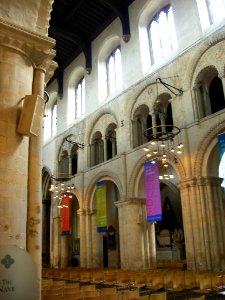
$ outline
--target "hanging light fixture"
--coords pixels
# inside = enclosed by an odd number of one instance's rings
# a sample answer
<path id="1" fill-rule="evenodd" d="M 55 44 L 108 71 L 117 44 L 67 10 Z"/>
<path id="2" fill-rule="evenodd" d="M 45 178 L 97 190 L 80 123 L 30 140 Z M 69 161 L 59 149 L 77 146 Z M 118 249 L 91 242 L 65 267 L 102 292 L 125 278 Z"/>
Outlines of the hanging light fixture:
<path id="1" fill-rule="evenodd" d="M 66 197 L 72 198 L 72 192 L 75 188 L 74 184 L 72 183 L 73 184 L 65 183 L 71 180 L 70 179 L 74 177 L 59 177 L 57 178 L 52 176 L 52 183 L 49 190 L 52 192 L 53 196 L 53 200 L 54 198 L 57 202 L 58 203 L 57 206 L 59 208 L 67 207 L 67 206 L 63 204 L 63 198 Z"/>
<path id="2" fill-rule="evenodd" d="M 144 150 L 146 153 L 146 159 L 151 159 L 152 163 L 154 163 L 154 158 L 158 158 L 159 164 L 159 168 L 160 174 L 158 178 L 168 180 L 174 178 L 174 176 L 172 173 L 172 169 L 168 162 L 168 157 L 169 159 L 173 155 L 176 160 L 175 155 L 182 155 L 183 145 L 180 138 L 181 129 L 173 124 L 162 124 L 147 128 L 144 132 L 144 135 L 150 143 L 149 147 L 144 146 Z M 171 91 L 174 95 L 179 96 L 183 93 L 183 91 L 173 86 L 163 82 L 161 78 L 156 78 L 157 90 L 157 95 L 155 103 L 154 108 L 156 114 L 162 114 L 166 120 L 166 114 L 162 110 L 161 101 L 158 95 L 158 83 L 161 83 L 165 87 Z"/>

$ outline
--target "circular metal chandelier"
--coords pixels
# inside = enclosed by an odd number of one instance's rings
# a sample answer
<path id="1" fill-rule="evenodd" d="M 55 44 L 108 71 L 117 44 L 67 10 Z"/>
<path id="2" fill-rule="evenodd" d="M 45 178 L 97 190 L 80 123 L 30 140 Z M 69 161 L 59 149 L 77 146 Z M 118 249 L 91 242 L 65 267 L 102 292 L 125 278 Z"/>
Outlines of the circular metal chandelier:
<path id="1" fill-rule="evenodd" d="M 152 164 L 156 163 L 157 158 L 159 165 L 159 179 L 163 179 L 167 180 L 175 178 L 173 172 L 172 174 L 172 169 L 168 162 L 168 160 L 172 154 L 175 162 L 177 161 L 175 155 L 176 154 L 181 155 L 182 153 L 183 144 L 180 140 L 179 136 L 181 129 L 176 126 L 172 125 L 158 125 L 146 129 L 144 132 L 144 136 L 149 140 L 150 146 L 143 147 L 146 154 L 146 159 L 151 160 Z"/>

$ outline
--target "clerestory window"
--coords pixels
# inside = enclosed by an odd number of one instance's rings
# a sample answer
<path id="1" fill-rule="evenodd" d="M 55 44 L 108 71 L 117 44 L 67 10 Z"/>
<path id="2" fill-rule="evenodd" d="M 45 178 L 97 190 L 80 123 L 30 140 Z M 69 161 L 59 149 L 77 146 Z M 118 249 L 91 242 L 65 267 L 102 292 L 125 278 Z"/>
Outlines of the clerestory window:
<path id="1" fill-rule="evenodd" d="M 84 115 L 85 109 L 85 79 L 83 76 L 78 83 L 75 88 L 75 120 L 83 115 Z"/>
<path id="2" fill-rule="evenodd" d="M 109 56 L 106 62 L 107 83 L 107 94 L 110 95 L 114 93 L 118 88 L 120 88 L 122 80 L 122 76 L 121 59 L 121 52 L 119 47 L 117 47 L 117 48 L 113 50 L 111 54 Z"/>
<path id="3" fill-rule="evenodd" d="M 207 28 L 211 25 L 219 21 L 224 18 L 225 14 L 225 0 L 197 0 L 197 2 L 199 14 L 200 19 L 203 30 Z"/>
<path id="4" fill-rule="evenodd" d="M 173 13 L 171 5 L 168 5 L 162 9 L 154 16 L 149 24 L 148 30 L 150 47 L 151 61 L 151 65 L 156 64 L 169 55 L 177 49 L 177 42 L 174 22 Z"/>

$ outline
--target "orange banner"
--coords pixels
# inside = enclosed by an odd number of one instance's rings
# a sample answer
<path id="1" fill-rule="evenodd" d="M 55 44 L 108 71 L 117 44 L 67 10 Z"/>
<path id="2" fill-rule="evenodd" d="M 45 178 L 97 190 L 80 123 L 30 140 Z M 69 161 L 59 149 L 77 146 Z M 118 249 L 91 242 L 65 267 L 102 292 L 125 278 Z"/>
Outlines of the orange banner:
<path id="1" fill-rule="evenodd" d="M 70 212 L 70 200 L 69 196 L 64 196 L 61 203 L 62 207 L 62 233 L 63 235 L 70 234 L 71 232 Z"/>

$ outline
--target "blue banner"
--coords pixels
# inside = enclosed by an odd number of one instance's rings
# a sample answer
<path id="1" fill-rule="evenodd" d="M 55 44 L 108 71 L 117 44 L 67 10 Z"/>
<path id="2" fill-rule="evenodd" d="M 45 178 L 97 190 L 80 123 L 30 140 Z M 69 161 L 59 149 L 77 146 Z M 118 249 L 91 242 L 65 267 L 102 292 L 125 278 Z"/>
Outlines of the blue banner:
<path id="1" fill-rule="evenodd" d="M 221 133 L 223 134 L 219 134 L 218 137 L 219 150 L 220 156 L 219 173 L 219 177 L 223 179 L 223 181 L 221 185 L 221 186 L 225 188 L 225 133 Z"/>

